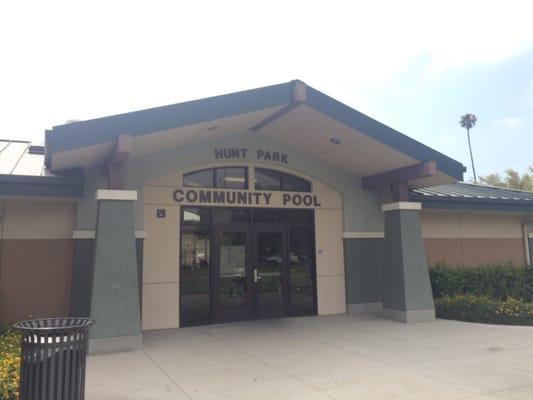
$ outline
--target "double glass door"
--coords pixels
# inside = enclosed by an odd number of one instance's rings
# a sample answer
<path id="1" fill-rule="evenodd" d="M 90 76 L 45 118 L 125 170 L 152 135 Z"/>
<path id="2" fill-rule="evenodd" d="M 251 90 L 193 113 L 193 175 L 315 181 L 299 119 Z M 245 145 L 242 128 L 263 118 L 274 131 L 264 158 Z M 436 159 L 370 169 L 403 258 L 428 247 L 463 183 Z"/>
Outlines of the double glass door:
<path id="1" fill-rule="evenodd" d="M 214 229 L 214 272 L 213 276 L 214 308 L 214 321 L 219 322 L 224 322 L 257 318 L 270 318 L 288 316 L 288 274 L 286 229 L 285 225 L 257 226 L 240 226 L 236 224 L 219 227 Z"/>
<path id="2" fill-rule="evenodd" d="M 314 238 L 314 219 L 313 210 L 287 209 L 203 207 L 188 206 L 181 208 L 180 249 L 180 326 L 187 326 L 259 318 L 312 315 L 316 315 L 316 282 Z"/>

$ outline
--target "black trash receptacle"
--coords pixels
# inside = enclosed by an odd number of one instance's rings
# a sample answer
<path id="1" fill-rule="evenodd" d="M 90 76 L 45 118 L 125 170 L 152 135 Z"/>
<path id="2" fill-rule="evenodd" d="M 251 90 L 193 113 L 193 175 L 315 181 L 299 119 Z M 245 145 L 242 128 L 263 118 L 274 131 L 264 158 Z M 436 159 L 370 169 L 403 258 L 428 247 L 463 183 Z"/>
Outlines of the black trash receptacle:
<path id="1" fill-rule="evenodd" d="M 83 400 L 85 392 L 85 369 L 88 346 L 88 329 L 95 321 L 89 318 L 49 318 L 17 322 L 12 326 L 22 334 L 22 345 L 19 396 L 19 400 Z"/>

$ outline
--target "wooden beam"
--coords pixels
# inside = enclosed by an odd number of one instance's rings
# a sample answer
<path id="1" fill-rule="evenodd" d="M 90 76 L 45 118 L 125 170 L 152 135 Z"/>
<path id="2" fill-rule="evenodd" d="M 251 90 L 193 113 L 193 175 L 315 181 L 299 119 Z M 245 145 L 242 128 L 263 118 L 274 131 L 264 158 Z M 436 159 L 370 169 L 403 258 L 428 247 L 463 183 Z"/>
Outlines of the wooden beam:
<path id="1" fill-rule="evenodd" d="M 411 166 L 400 168 L 369 176 L 363 177 L 362 182 L 363 189 L 376 189 L 381 188 L 395 184 L 407 183 L 411 181 L 436 175 L 437 170 L 435 161 L 431 160 L 432 161 L 427 161 Z"/>
<path id="2" fill-rule="evenodd" d="M 409 201 L 409 191 L 408 184 L 406 183 L 395 183 L 390 185 L 390 188 L 392 196 L 392 201 L 394 202 Z"/>
<path id="3" fill-rule="evenodd" d="M 116 164 L 120 164 L 124 162 L 131 154 L 132 150 L 132 136 L 128 135 L 120 134 L 117 138 L 112 154 L 111 153 L 110 163 Z"/>
<path id="4" fill-rule="evenodd" d="M 304 82 L 298 81 L 294 81 L 292 88 L 292 94 L 291 103 L 285 106 L 271 115 L 267 117 L 251 128 L 249 130 L 256 132 L 275 121 L 279 119 L 299 106 L 305 103 L 307 99 L 307 88 Z"/>
<path id="5" fill-rule="evenodd" d="M 131 135 L 126 135 L 122 134 L 117 137 L 114 147 L 105 164 L 105 173 L 108 179 L 108 188 L 113 189 L 120 190 L 124 189 L 125 178 L 124 167 L 125 162 L 132 152 L 132 139 Z"/>

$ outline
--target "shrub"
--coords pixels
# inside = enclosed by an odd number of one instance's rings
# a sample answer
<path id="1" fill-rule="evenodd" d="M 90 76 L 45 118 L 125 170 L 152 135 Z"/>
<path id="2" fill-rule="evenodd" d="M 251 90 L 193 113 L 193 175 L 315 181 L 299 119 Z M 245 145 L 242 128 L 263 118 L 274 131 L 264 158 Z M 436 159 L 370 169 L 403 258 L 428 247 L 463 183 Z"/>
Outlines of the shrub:
<path id="1" fill-rule="evenodd" d="M 4 329 L 2 333 L 0 333 L 0 400 L 13 400 L 18 398 L 19 373 L 20 365 L 20 335 L 13 331 Z"/>
<path id="2" fill-rule="evenodd" d="M 510 297 L 505 300 L 495 300 L 484 296 L 462 295 L 439 298 L 435 300 L 436 317 L 441 318 L 472 322 L 513 325 L 533 325 L 533 305 Z"/>
<path id="3" fill-rule="evenodd" d="M 520 267 L 516 267 L 509 264 L 505 265 L 491 265 L 476 267 L 451 268 L 441 264 L 430 270 L 430 277 L 434 298 L 447 297 L 461 295 L 472 295 L 491 298 L 497 300 L 505 300 L 508 298 L 520 299 L 528 302 L 533 302 L 533 266 Z"/>

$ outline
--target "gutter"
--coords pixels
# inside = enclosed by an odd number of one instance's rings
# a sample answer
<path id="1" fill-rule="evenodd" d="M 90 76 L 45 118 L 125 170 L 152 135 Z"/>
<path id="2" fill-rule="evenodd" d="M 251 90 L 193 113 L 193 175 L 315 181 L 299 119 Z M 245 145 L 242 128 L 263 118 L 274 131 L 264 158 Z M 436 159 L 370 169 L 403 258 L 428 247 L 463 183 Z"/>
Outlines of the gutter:
<path id="1" fill-rule="evenodd" d="M 0 174 L 0 196 L 17 196 L 40 197 L 59 197 L 82 198 L 84 194 L 84 177 L 52 176 L 38 176 L 8 175 Z"/>

